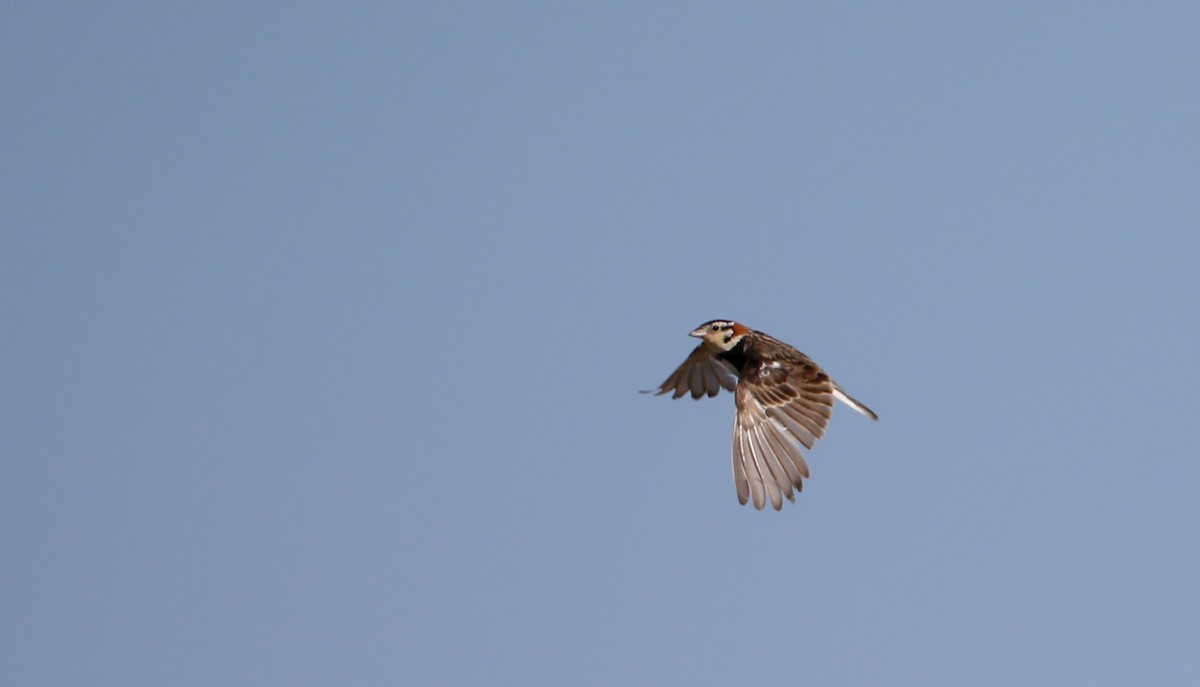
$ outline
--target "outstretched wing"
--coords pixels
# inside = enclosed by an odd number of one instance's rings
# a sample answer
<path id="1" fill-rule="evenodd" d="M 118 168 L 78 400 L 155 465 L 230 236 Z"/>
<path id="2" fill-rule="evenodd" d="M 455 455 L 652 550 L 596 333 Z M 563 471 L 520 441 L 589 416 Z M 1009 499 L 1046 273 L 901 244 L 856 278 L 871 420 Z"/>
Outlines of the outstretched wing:
<path id="1" fill-rule="evenodd" d="M 783 497 L 794 502 L 794 491 L 800 491 L 810 472 L 801 448 L 811 449 L 824 432 L 832 413 L 834 386 L 828 375 L 810 361 L 791 361 L 786 367 L 777 361 L 763 360 L 753 367 L 745 370 L 736 390 L 736 414 L 733 441 L 733 473 L 739 501 L 742 505 L 752 498 L 755 508 L 762 510 L 768 498 L 776 510 L 782 509 Z"/>
<path id="2" fill-rule="evenodd" d="M 698 399 L 706 395 L 710 397 L 717 395 L 722 387 L 730 391 L 735 391 L 738 380 L 737 372 L 731 364 L 714 356 L 711 350 L 705 344 L 701 344 L 687 358 L 656 390 L 649 390 L 642 393 L 655 393 L 661 395 L 673 390 L 672 398 L 677 399 L 690 392 L 694 399 Z"/>

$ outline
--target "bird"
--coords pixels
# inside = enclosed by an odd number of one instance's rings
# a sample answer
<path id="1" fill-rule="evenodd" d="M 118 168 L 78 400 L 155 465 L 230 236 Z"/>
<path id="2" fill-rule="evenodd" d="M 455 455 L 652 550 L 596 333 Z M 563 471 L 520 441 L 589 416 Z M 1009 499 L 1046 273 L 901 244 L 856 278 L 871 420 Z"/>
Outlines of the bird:
<path id="1" fill-rule="evenodd" d="M 657 388 L 641 392 L 662 395 L 671 392 L 674 400 L 689 394 L 695 399 L 716 396 L 723 389 L 734 393 L 736 409 L 732 447 L 734 483 L 740 505 L 752 500 L 755 508 L 762 511 L 768 499 L 775 510 L 781 510 L 784 498 L 793 503 L 810 471 L 802 449 L 811 449 L 823 435 L 831 417 L 835 399 L 875 421 L 879 416 L 864 404 L 851 397 L 814 361 L 791 345 L 732 320 L 710 320 L 689 333 L 702 341 L 678 368 Z"/>

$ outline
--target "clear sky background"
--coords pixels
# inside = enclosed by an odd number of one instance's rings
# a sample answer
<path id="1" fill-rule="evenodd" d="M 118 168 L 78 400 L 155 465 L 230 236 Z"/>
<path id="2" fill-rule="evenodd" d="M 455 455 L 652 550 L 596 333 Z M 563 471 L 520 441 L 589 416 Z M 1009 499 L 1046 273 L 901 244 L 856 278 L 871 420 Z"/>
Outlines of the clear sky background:
<path id="1" fill-rule="evenodd" d="M 1200 10 L 1195 3 L 1037 2 L 1019 3 L 123 3 L 6 3 L 0 18 L 0 297 L 4 326 L 0 380 L 0 677 L 9 685 L 893 685 L 1111 685 L 1200 683 L 1200 468 L 1194 431 L 1200 370 Z M 711 318 L 733 318 L 797 345 L 882 416 L 875 424 L 842 407 L 809 460 L 814 475 L 795 505 L 763 513 L 737 504 L 730 472 L 731 398 L 671 401 L 637 394 L 661 382 L 695 345 L 686 332 Z"/>

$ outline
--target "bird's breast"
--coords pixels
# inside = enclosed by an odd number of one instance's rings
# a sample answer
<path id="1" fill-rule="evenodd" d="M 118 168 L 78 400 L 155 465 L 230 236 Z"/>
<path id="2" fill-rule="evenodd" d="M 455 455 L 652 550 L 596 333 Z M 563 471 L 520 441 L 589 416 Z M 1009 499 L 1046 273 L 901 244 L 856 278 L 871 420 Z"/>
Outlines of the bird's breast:
<path id="1" fill-rule="evenodd" d="M 731 364 L 740 375 L 743 371 L 747 363 L 748 358 L 745 341 L 744 339 L 737 343 L 734 347 L 727 351 L 719 353 L 717 357 Z"/>

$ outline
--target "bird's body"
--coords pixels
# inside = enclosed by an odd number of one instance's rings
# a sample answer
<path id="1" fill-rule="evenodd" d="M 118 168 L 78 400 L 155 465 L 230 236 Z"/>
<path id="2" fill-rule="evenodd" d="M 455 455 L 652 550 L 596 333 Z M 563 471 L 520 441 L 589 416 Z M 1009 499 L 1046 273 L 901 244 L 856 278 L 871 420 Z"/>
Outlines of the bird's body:
<path id="1" fill-rule="evenodd" d="M 815 362 L 793 347 L 766 334 L 729 320 L 712 320 L 690 333 L 703 341 L 655 392 L 660 395 L 671 391 L 675 399 L 690 393 L 694 399 L 717 395 L 722 388 L 734 392 L 737 407 L 733 441 L 733 471 L 739 502 L 744 504 L 751 500 L 760 511 L 769 499 L 776 511 L 782 508 L 783 497 L 794 502 L 794 491 L 800 491 L 810 472 L 801 448 L 811 449 L 824 432 L 831 416 L 835 398 L 874 420 L 877 414 L 844 392 Z"/>

